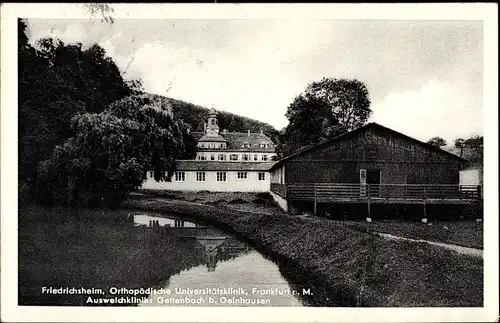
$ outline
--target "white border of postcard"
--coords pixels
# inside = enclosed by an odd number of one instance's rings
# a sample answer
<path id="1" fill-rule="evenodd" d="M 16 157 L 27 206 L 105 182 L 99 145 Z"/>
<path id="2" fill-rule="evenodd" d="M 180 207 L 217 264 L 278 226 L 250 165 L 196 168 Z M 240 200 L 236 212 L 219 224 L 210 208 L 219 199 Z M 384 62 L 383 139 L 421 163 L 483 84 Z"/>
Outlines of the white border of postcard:
<path id="1" fill-rule="evenodd" d="M 125 322 L 129 321 L 146 322 L 172 321 L 179 322 L 250 322 L 256 321 L 321 322 L 346 321 L 367 322 L 412 322 L 435 321 L 443 322 L 498 321 L 498 150 L 498 9 L 497 4 L 319 4 L 117 4 L 113 4 L 115 19 L 155 19 L 176 18 L 195 19 L 199 18 L 268 19 L 301 18 L 348 19 L 435 20 L 482 20 L 484 24 L 484 134 L 485 141 L 484 172 L 485 221 L 484 272 L 485 281 L 484 296 L 484 307 L 480 308 L 277 308 L 141 308 L 107 308 L 18 306 L 17 287 L 17 54 L 16 50 L 17 18 L 86 18 L 77 4 L 3 4 L 1 10 L 1 208 L 1 320 L 7 322 L 18 321 L 83 322 Z"/>

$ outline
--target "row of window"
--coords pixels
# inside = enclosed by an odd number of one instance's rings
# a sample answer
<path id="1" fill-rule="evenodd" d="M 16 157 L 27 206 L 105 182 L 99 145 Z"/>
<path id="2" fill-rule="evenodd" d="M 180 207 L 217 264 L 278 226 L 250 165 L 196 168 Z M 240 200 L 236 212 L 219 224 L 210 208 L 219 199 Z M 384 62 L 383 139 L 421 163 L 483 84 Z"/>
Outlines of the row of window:
<path id="1" fill-rule="evenodd" d="M 198 147 L 199 146 L 201 148 L 223 149 L 227 148 L 226 143 L 199 143 Z"/>
<path id="2" fill-rule="evenodd" d="M 229 156 L 229 160 L 232 161 L 238 161 L 239 159 L 239 155 L 237 154 L 230 154 Z M 242 161 L 250 161 L 252 157 L 252 155 L 248 154 L 243 154 L 242 157 Z M 226 159 L 226 155 L 224 154 L 219 154 L 217 157 L 218 162 L 219 161 L 225 161 Z M 208 156 L 199 154 L 197 159 L 200 160 L 208 160 Z M 268 155 L 261 155 L 261 161 L 268 161 L 269 159 Z M 257 161 L 259 160 L 259 156 L 255 153 L 253 156 L 253 161 Z M 214 161 L 216 160 L 216 157 L 213 153 L 211 156 L 210 154 L 209 160 Z"/>
<path id="3" fill-rule="evenodd" d="M 177 172 L 175 172 L 175 176 L 174 177 L 176 182 L 184 182 L 186 178 L 185 172 L 181 171 Z M 217 182 L 226 182 L 227 180 L 227 172 L 217 172 L 216 174 L 216 178 Z M 196 172 L 196 181 L 199 182 L 205 182 L 206 180 L 206 172 Z M 241 180 L 247 179 L 248 177 L 248 172 L 237 172 L 237 178 Z M 259 172 L 258 175 L 258 180 L 260 181 L 264 181 L 266 177 L 266 176 L 265 172 Z"/>
<path id="4" fill-rule="evenodd" d="M 269 144 L 264 142 L 263 142 L 258 146 L 261 148 L 269 148 Z M 252 145 L 249 143 L 246 142 L 242 144 L 242 147 L 245 148 L 250 148 Z"/>
<path id="5" fill-rule="evenodd" d="M 199 143 L 199 147 L 202 148 L 210 148 L 223 149 L 227 148 L 226 143 Z M 270 148 L 270 147 L 269 143 L 264 143 L 259 144 L 259 147 L 262 148 Z M 242 146 L 244 148 L 250 148 L 252 145 L 248 143 L 243 143 Z"/>

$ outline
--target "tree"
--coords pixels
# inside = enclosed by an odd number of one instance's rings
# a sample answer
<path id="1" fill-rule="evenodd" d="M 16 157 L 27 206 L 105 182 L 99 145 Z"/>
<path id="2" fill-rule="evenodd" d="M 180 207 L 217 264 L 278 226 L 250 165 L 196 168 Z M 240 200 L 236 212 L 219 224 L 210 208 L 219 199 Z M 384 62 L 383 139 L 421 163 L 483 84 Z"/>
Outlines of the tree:
<path id="1" fill-rule="evenodd" d="M 43 198 L 60 204 L 93 206 L 97 205 L 118 206 L 130 192 L 139 188 L 146 178 L 148 171 L 153 171 L 155 180 L 160 181 L 169 181 L 175 170 L 175 160 L 193 155 L 193 151 L 188 151 L 184 142 L 189 128 L 181 121 L 174 118 L 170 107 L 160 102 L 151 100 L 147 95 L 138 95 L 125 98 L 111 104 L 107 110 L 98 114 L 92 113 L 82 113 L 72 117 L 71 126 L 74 135 L 55 148 L 50 158 L 39 165 L 40 186 L 49 194 Z"/>
<path id="2" fill-rule="evenodd" d="M 483 136 L 476 135 L 467 139 L 459 138 L 455 140 L 454 144 L 456 148 L 460 149 L 460 156 L 468 160 L 472 164 L 483 164 Z"/>
<path id="3" fill-rule="evenodd" d="M 483 162 L 483 136 L 479 136 L 477 135 L 469 138 L 464 141 L 464 147 L 467 148 L 467 153 L 465 157 L 473 164 L 482 164 Z"/>
<path id="4" fill-rule="evenodd" d="M 97 14 L 101 16 L 101 22 L 105 22 L 110 24 L 114 24 L 114 19 L 111 14 L 114 14 L 114 10 L 109 4 L 101 3 L 87 3 L 82 6 L 86 8 L 88 13 L 93 17 Z"/>
<path id="5" fill-rule="evenodd" d="M 139 91 L 141 84 L 139 80 L 128 81 L 124 79 L 121 72 L 111 58 L 107 57 L 104 49 L 97 45 L 92 46 L 86 50 L 82 50 L 82 44 L 65 44 L 60 40 L 45 38 L 38 41 L 39 49 L 36 49 L 28 43 L 27 26 L 23 19 L 18 19 L 18 98 L 19 114 L 18 123 L 19 136 L 18 145 L 19 157 L 19 178 L 20 196 L 32 196 L 37 177 L 37 166 L 39 162 L 48 158 L 55 146 L 61 144 L 67 139 L 72 136 L 71 119 L 76 114 L 88 112 L 101 113 L 113 102 Z"/>
<path id="6" fill-rule="evenodd" d="M 279 137 L 280 143 L 277 148 L 279 155 L 285 156 L 301 148 L 327 140 L 362 126 L 367 121 L 371 114 L 369 93 L 365 84 L 355 79 L 346 79 L 324 78 L 320 81 L 310 83 L 306 88 L 305 92 L 296 97 L 287 109 L 286 116 L 290 123 L 281 133 Z"/>
<path id="7" fill-rule="evenodd" d="M 459 149 L 460 149 L 460 157 L 463 157 L 464 142 L 465 140 L 461 138 L 459 138 L 454 141 L 454 146 Z"/>
<path id="8" fill-rule="evenodd" d="M 433 137 L 427 141 L 427 143 L 437 148 L 440 148 L 447 145 L 446 141 L 443 138 L 439 137 Z"/>

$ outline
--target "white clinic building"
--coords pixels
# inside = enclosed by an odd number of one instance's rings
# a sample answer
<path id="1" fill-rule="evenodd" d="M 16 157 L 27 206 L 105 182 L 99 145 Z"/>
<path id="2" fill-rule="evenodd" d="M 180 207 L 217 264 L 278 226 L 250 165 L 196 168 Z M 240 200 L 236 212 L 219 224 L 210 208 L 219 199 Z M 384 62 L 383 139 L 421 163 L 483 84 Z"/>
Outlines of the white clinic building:
<path id="1" fill-rule="evenodd" d="M 275 145 L 270 138 L 261 132 L 257 133 L 247 132 L 243 133 L 219 131 L 217 112 L 211 108 L 204 132 L 192 132 L 193 136 L 198 140 L 198 152 L 195 160 L 176 160 L 176 172 L 170 182 L 158 182 L 153 179 L 153 172 L 148 172 L 147 179 L 141 188 L 145 189 L 188 191 L 250 192 L 264 192 L 270 190 L 270 174 L 269 170 L 274 163 L 272 159 L 275 155 Z"/>

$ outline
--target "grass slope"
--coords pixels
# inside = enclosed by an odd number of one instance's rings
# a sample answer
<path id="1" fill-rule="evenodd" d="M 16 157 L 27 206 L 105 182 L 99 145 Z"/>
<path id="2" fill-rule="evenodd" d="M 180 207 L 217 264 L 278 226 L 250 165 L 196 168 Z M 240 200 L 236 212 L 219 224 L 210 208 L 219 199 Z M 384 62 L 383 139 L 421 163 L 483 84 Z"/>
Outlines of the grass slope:
<path id="1" fill-rule="evenodd" d="M 483 249 L 483 223 L 474 221 L 434 221 L 431 226 L 423 223 L 407 221 L 403 222 L 399 221 L 375 221 L 370 224 L 370 230 L 375 232 L 386 233 L 402 237 L 414 239 L 420 239 L 457 245 L 479 249 Z M 337 222 L 357 230 L 366 230 L 366 224 L 354 221 L 339 221 Z"/>
<path id="2" fill-rule="evenodd" d="M 163 200 L 159 198 L 139 198 L 128 202 L 129 207 L 160 212 L 164 211 L 187 215 L 199 220 L 207 221 L 238 234 L 247 239 L 267 253 L 294 263 L 302 272 L 310 274 L 329 288 L 331 297 L 338 306 L 391 307 L 423 307 L 458 306 L 462 307 L 483 306 L 483 260 L 468 257 L 434 246 L 403 241 L 391 241 L 354 230 L 342 224 L 331 221 L 319 219 L 313 220 L 285 215 L 269 214 L 264 215 L 236 210 L 221 206 L 199 205 L 181 201 Z"/>

